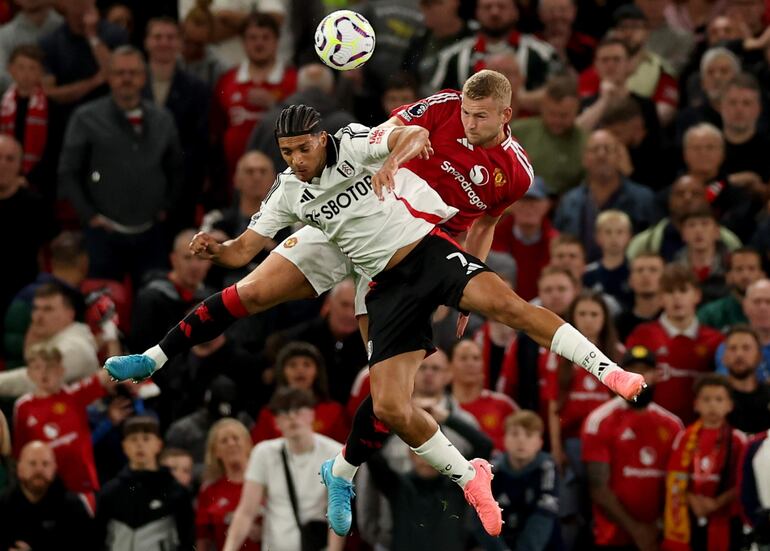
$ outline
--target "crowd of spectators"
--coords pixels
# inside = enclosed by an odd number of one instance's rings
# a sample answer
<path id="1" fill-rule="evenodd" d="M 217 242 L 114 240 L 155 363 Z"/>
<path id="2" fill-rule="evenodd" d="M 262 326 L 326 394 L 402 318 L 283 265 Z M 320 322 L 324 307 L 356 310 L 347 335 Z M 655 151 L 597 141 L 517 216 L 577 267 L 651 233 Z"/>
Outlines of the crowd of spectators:
<path id="1" fill-rule="evenodd" d="M 770 1 L 757 0 L 130 0 L 0 0 L 0 231 L 10 238 L 0 290 L 0 551 L 37 549 L 368 550 L 709 550 L 770 549 Z M 379 125 L 396 108 L 447 88 L 460 88 L 467 77 L 484 67 L 502 72 L 513 85 L 511 133 L 527 151 L 537 176 L 526 195 L 500 218 L 488 262 L 520 296 L 560 314 L 624 368 L 643 374 L 649 386 L 634 404 L 612 396 L 597 379 L 510 328 L 472 315 L 464 340 L 454 338 L 455 315 L 442 307 L 433 318 L 438 351 L 422 362 L 415 382 L 414 401 L 432 416 L 464 455 L 490 458 L 496 467 L 493 488 L 506 520 L 501 538 L 489 539 L 458 491 L 394 435 L 356 477 L 355 529 L 345 540 L 328 531 L 318 470 L 344 443 L 353 414 L 369 390 L 366 356 L 355 316 L 355 286 L 347 280 L 317 299 L 286 304 L 236 323 L 229 331 L 172 360 L 149 383 L 116 385 L 98 368 L 108 356 L 148 349 L 204 297 L 244 276 L 270 253 L 264 250 L 241 270 L 226 270 L 192 255 L 186 246 L 198 229 L 225 240 L 243 232 L 285 164 L 274 140 L 273 125 L 282 107 L 299 102 L 318 108 L 330 133 L 352 122 Z M 312 33 L 323 15 L 337 8 L 353 8 L 368 17 L 378 35 L 375 55 L 362 69 L 336 74 L 315 58 Z"/>

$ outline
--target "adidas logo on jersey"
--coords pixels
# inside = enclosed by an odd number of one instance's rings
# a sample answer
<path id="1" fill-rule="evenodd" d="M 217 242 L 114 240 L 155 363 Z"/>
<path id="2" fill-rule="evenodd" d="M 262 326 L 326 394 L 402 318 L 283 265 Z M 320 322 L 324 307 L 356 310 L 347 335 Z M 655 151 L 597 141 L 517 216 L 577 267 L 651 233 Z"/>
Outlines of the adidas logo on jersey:
<path id="1" fill-rule="evenodd" d="M 626 428 L 624 432 L 622 434 L 620 438 L 621 441 L 632 440 L 636 438 L 636 436 L 634 432 L 631 428 Z"/>
<path id="2" fill-rule="evenodd" d="M 311 190 L 305 190 L 302 196 L 301 197 L 300 203 L 302 204 L 314 199 L 315 199 L 315 196 L 309 191 Z"/>
<path id="3" fill-rule="evenodd" d="M 462 138 L 458 138 L 456 141 L 463 146 L 472 151 L 474 150 L 474 145 L 469 143 L 468 139 L 464 137 Z"/>

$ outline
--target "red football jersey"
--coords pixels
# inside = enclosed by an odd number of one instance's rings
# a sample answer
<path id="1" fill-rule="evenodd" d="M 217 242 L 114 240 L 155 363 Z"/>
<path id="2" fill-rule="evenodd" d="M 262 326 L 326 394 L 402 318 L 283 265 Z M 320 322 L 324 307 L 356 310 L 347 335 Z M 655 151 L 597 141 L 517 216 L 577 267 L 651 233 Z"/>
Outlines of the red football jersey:
<path id="1" fill-rule="evenodd" d="M 694 494 L 715 497 L 719 495 L 719 489 L 722 470 L 720 463 L 720 452 L 726 451 L 720 448 L 728 444 L 723 441 L 724 431 L 720 428 L 703 428 L 699 431 L 690 466 L 691 483 L 688 490 Z M 729 459 L 730 463 L 726 470 L 729 480 L 725 482 L 725 488 L 735 487 L 740 467 L 739 460 L 742 456 L 746 441 L 745 436 L 739 431 L 732 428 L 729 432 L 732 440 Z M 686 432 L 682 431 L 673 445 L 673 449 L 678 450 L 686 444 Z M 679 471 L 679 467 L 672 458 L 669 469 Z M 731 507 L 719 512 L 729 515 L 736 510 Z"/>
<path id="2" fill-rule="evenodd" d="M 592 412 L 585 421 L 582 433 L 582 457 L 585 462 L 607 463 L 610 467 L 610 488 L 628 513 L 638 521 L 653 522 L 662 516 L 664 504 L 665 475 L 673 441 L 683 426 L 676 416 L 654 403 L 642 410 L 632 409 L 624 399 L 618 397 L 604 404 Z M 632 539 L 622 528 L 609 520 L 599 507 L 594 506 L 594 535 L 596 544 L 604 546 L 620 546 L 633 544 Z"/>
<path id="3" fill-rule="evenodd" d="M 314 432 L 324 435 L 339 442 L 345 442 L 349 431 L 350 427 L 344 408 L 341 404 L 331 400 L 316 404 L 313 428 Z M 282 436 L 275 422 L 275 417 L 268 408 L 264 407 L 260 412 L 257 421 L 251 431 L 252 440 L 254 444 L 270 439 L 278 438 Z"/>
<path id="4" fill-rule="evenodd" d="M 240 65 L 224 73 L 216 85 L 212 113 L 212 135 L 222 139 L 226 161 L 231 176 L 238 161 L 245 151 L 248 140 L 253 129 L 261 120 L 266 110 L 263 106 L 253 105 L 249 98 L 249 91 L 260 88 L 270 93 L 278 103 L 296 91 L 297 73 L 293 67 L 285 67 L 278 63 L 264 82 L 257 84 L 250 79 L 247 60 Z"/>
<path id="5" fill-rule="evenodd" d="M 519 409 L 515 402 L 504 394 L 484 389 L 475 400 L 459 404 L 462 409 L 472 414 L 478 421 L 482 431 L 492 439 L 496 450 L 504 450 L 504 437 L 505 431 L 504 422 L 507 417 Z"/>
<path id="6" fill-rule="evenodd" d="M 461 120 L 461 92 L 453 90 L 444 90 L 417 102 L 392 111 L 392 116 L 396 116 L 406 125 L 418 125 L 428 129 L 435 154 L 428 160 L 416 158 L 402 165 L 428 182 L 439 194 L 446 203 L 459 209 L 458 213 L 443 225 L 449 231 L 456 234 L 466 231 L 475 219 L 484 214 L 494 217 L 500 216 L 508 206 L 523 196 L 530 187 L 534 172 L 523 148 L 511 135 L 506 124 L 507 137 L 500 145 L 487 149 L 468 143 Z"/>
<path id="7" fill-rule="evenodd" d="M 14 453 L 17 458 L 24 445 L 33 440 L 38 440 L 48 443 L 54 451 L 59 476 L 70 491 L 78 493 L 89 493 L 97 491 L 99 487 L 86 408 L 92 402 L 104 396 L 106 392 L 99 381 L 98 375 L 95 374 L 76 383 L 66 386 L 59 392 L 47 397 L 37 397 L 31 394 L 24 395 L 16 401 L 14 415 Z"/>
<path id="8" fill-rule="evenodd" d="M 608 400 L 613 396 L 609 389 L 605 386 L 594 376 L 584 369 L 573 364 L 574 375 L 563 406 L 559 414 L 562 441 L 567 438 L 579 437 L 583 422 L 589 414 Z M 551 380 L 546 386 L 546 400 L 551 401 L 557 401 L 559 388 L 558 379 L 558 369 L 547 372 Z"/>
<path id="9" fill-rule="evenodd" d="M 195 522 L 197 537 L 215 542 L 215 549 L 223 549 L 234 512 L 239 502 L 243 484 L 232 482 L 223 477 L 203 487 L 198 496 Z M 240 549 L 248 551 L 259 551 L 261 547 L 260 543 L 253 541 L 247 537 Z"/>
<path id="10" fill-rule="evenodd" d="M 697 376 L 714 370 L 714 358 L 716 350 L 724 337 L 721 333 L 711 328 L 696 323 L 684 333 L 672 336 L 673 331 L 665 326 L 662 318 L 658 320 L 641 324 L 629 335 L 626 345 L 628 349 L 636 345 L 643 345 L 652 351 L 656 356 L 661 378 L 655 385 L 654 396 L 655 402 L 676 415 L 686 423 L 694 422 L 695 416 L 693 407 L 694 401 L 693 385 Z"/>

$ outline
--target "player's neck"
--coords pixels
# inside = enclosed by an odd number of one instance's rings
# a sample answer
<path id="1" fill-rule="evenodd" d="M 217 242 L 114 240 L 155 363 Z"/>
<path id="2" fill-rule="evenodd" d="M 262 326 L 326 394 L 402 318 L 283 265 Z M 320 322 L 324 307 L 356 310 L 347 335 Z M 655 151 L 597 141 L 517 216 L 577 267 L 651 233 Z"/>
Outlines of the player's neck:
<path id="1" fill-rule="evenodd" d="M 480 395 L 482 389 L 476 384 L 465 384 L 456 382 L 452 384 L 452 396 L 461 404 L 471 402 L 477 399 Z"/>
<path id="2" fill-rule="evenodd" d="M 507 136 L 505 130 L 504 125 L 500 130 L 498 134 L 492 139 L 485 143 L 481 144 L 481 147 L 485 149 L 490 149 L 496 147 L 505 141 Z"/>

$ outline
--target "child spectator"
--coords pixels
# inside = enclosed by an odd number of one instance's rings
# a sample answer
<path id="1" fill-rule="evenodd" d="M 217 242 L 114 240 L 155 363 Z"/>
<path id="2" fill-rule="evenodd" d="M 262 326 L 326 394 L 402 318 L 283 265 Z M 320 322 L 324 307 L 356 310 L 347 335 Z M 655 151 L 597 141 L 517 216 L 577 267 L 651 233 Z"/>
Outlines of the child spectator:
<path id="1" fill-rule="evenodd" d="M 505 453 L 495 463 L 495 477 L 492 483 L 492 490 L 495 497 L 503 506 L 504 525 L 501 537 L 510 549 L 525 549 L 533 551 L 553 551 L 561 549 L 560 532 L 558 520 L 559 505 L 558 480 L 556 465 L 550 455 L 542 450 L 544 426 L 542 419 L 532 411 L 522 410 L 508 417 L 505 422 Z"/>
<path id="2" fill-rule="evenodd" d="M 88 424 L 87 405 L 104 396 L 114 385 L 110 382 L 108 373 L 102 370 L 71 385 L 63 385 L 64 369 L 62 362 L 62 355 L 58 348 L 35 344 L 26 353 L 27 373 L 35 388 L 34 392 L 21 397 L 15 402 L 14 417 L 14 448 L 16 458 L 27 442 L 38 440 L 48 444 L 53 449 L 61 478 L 68 490 L 77 493 L 91 494 L 100 489 L 93 452 L 91 431 Z"/>
<path id="3" fill-rule="evenodd" d="M 484 388 L 484 366 L 481 349 L 477 343 L 469 339 L 463 339 L 455 344 L 450 353 L 449 359 L 453 378 L 451 389 L 452 395 L 463 409 L 472 414 L 478 422 L 482 431 L 492 439 L 496 450 L 503 450 L 504 428 L 504 420 L 511 414 L 519 409 L 515 402 L 507 395 L 489 390 Z"/>
<path id="4" fill-rule="evenodd" d="M 694 312 L 700 299 L 700 292 L 695 276 L 687 267 L 674 264 L 666 267 L 661 278 L 663 313 L 658 320 L 641 324 L 629 336 L 626 343 L 628 349 L 640 344 L 652 351 L 657 357 L 660 368 L 656 375 L 655 402 L 673 413 L 686 422 L 692 422 L 695 416 L 692 411 L 694 382 L 697 374 L 714 371 L 714 354 L 724 337 L 717 331 L 699 324 Z"/>
<path id="5" fill-rule="evenodd" d="M 278 388 L 284 387 L 295 388 L 312 392 L 316 401 L 313 431 L 338 441 L 346 441 L 349 423 L 343 406 L 329 398 L 326 367 L 323 357 L 318 349 L 311 344 L 303 342 L 291 342 L 282 348 L 276 360 L 276 379 Z M 252 439 L 255 444 L 268 439 L 280 437 L 274 414 L 265 406 L 260 412 L 259 416 L 251 432 Z"/>
<path id="6" fill-rule="evenodd" d="M 208 434 L 205 462 L 206 471 L 205 478 L 208 482 L 201 490 L 198 496 L 195 522 L 197 535 L 196 549 L 200 551 L 211 551 L 223 549 L 232 517 L 241 497 L 245 472 L 251 449 L 251 441 L 248 430 L 240 421 L 230 418 L 224 418 L 214 424 Z M 259 539 L 259 525 L 255 523 L 240 549 L 248 551 L 256 551 L 260 550 Z"/>
<path id="7" fill-rule="evenodd" d="M 729 425 L 726 418 L 733 406 L 730 386 L 722 375 L 706 375 L 695 386 L 695 409 L 700 418 L 678 435 L 674 442 L 666 477 L 666 500 L 664 522 L 664 538 L 661 550 L 674 551 L 694 549 L 738 549 L 741 539 L 741 523 L 737 499 L 737 479 L 740 466 L 739 461 L 745 445 L 745 436 Z"/>
<path id="8" fill-rule="evenodd" d="M 148 416 L 134 416 L 125 421 L 123 431 L 123 448 L 128 460 L 128 465 L 117 477 L 106 484 L 98 496 L 96 517 L 97 541 L 107 550 L 143 551 L 152 547 L 160 549 L 192 549 L 194 543 L 193 532 L 194 516 L 190 494 L 178 483 L 167 469 L 158 467 L 158 456 L 163 446 L 157 420 Z"/>
<path id="9" fill-rule="evenodd" d="M 37 45 L 20 45 L 10 53 L 8 70 L 14 82 L 3 96 L 0 105 L 0 132 L 15 137 L 23 147 L 22 173 L 27 176 L 41 160 L 47 143 L 49 115 L 49 104 L 42 87 L 43 72 L 43 53 Z"/>
<path id="10" fill-rule="evenodd" d="M 727 295 L 728 291 L 725 281 L 725 277 L 728 267 L 728 260 L 729 252 L 719 236 L 719 225 L 709 207 L 704 206 L 687 214 L 683 217 L 681 232 L 685 245 L 674 258 L 679 262 L 690 268 L 695 274 L 700 286 L 703 305 Z"/>
<path id="11" fill-rule="evenodd" d="M 161 453 L 159 457 L 159 464 L 163 467 L 167 467 L 178 483 L 187 489 L 192 491 L 193 485 L 193 458 L 191 453 L 186 450 L 178 448 L 165 448 Z"/>
<path id="12" fill-rule="evenodd" d="M 624 309 L 632 304 L 632 297 L 628 282 L 630 271 L 625 252 L 632 235 L 632 225 L 631 220 L 627 214 L 618 210 L 611 209 L 603 212 L 596 219 L 595 239 L 603 255 L 599 260 L 588 265 L 583 276 L 583 284 L 585 288 L 609 294 L 617 300 Z"/>
<path id="13" fill-rule="evenodd" d="M 640 394 L 635 402 L 627 402 L 618 396 L 593 411 L 587 418 L 582 430 L 582 455 L 586 465 L 594 516 L 594 530 L 595 550 L 639 549 L 644 550 L 657 549 L 658 523 L 663 511 L 664 477 L 672 443 L 682 427 L 681 420 L 652 401 L 654 390 L 653 376 L 657 362 L 651 351 L 641 345 L 628 350 L 619 364 L 626 370 L 642 374 L 648 382 L 649 387 Z"/>

